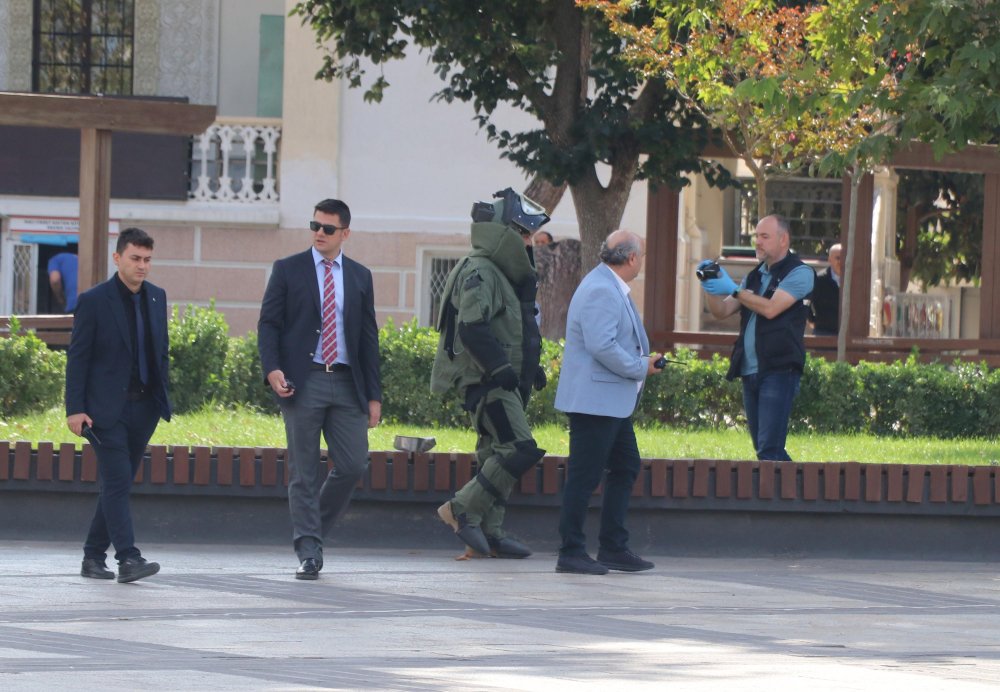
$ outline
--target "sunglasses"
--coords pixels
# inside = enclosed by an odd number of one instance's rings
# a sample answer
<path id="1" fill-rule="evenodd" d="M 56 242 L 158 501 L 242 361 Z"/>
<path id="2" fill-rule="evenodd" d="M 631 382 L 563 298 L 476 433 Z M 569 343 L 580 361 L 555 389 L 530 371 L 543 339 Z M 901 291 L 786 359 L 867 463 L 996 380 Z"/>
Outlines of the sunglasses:
<path id="1" fill-rule="evenodd" d="M 331 224 L 322 224 L 314 220 L 309 222 L 309 228 L 313 233 L 322 229 L 325 235 L 331 236 L 340 230 L 345 230 L 349 227 L 338 227 Z"/>

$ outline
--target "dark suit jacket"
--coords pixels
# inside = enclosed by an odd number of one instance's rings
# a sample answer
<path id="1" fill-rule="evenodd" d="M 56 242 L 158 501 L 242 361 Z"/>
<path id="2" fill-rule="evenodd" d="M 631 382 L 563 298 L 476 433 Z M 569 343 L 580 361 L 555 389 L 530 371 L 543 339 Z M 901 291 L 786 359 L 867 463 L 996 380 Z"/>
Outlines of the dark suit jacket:
<path id="1" fill-rule="evenodd" d="M 279 369 L 299 387 L 305 384 L 322 327 L 322 307 L 312 249 L 275 261 L 263 299 L 258 326 L 258 345 L 264 375 Z M 359 406 L 367 415 L 369 401 L 381 401 L 380 363 L 377 322 L 375 317 L 373 284 L 370 270 L 343 255 L 343 284 L 344 344 L 338 344 L 338 348 L 346 347 Z"/>
<path id="2" fill-rule="evenodd" d="M 828 267 L 817 275 L 811 299 L 812 315 L 816 330 L 824 333 L 837 334 L 839 326 L 840 290 L 833 277 L 831 269 Z"/>
<path id="3" fill-rule="evenodd" d="M 79 413 L 87 413 L 97 427 L 109 427 L 118 421 L 124 407 L 134 356 L 128 318 L 114 277 L 80 294 L 74 318 L 72 335 L 67 355 L 66 387 L 65 398 L 67 416 Z M 171 409 L 168 393 L 169 365 L 166 293 L 146 280 L 145 289 L 155 367 L 150 386 L 162 418 L 169 421 Z"/>

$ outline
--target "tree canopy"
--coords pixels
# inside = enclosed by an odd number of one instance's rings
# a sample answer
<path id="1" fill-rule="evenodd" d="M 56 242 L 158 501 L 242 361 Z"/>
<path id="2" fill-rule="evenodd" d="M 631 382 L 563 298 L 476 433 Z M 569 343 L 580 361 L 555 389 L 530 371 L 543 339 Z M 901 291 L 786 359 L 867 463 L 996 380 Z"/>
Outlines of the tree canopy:
<path id="1" fill-rule="evenodd" d="M 478 122 L 505 157 L 529 174 L 543 177 L 555 185 L 568 183 L 580 226 L 584 269 L 594 265 L 601 242 L 619 223 L 634 182 L 641 179 L 676 187 L 686 184 L 685 173 L 702 172 L 719 184 L 729 179 L 726 172 L 697 158 L 710 135 L 704 117 L 691 109 L 659 78 L 644 78 L 621 61 L 622 44 L 600 16 L 578 7 L 573 0 L 512 0 L 498 4 L 460 0 L 304 0 L 292 11 L 311 27 L 327 53 L 318 77 L 327 80 L 344 79 L 353 87 L 365 89 L 365 98 L 378 101 L 389 85 L 380 67 L 389 61 L 403 58 L 413 49 L 424 52 L 444 84 L 433 98 L 471 103 Z M 496 109 L 503 103 L 537 117 L 538 128 L 510 131 L 495 122 Z M 641 10 L 633 19 L 639 23 L 652 21 L 652 13 Z"/>
<path id="2" fill-rule="evenodd" d="M 883 27 L 880 51 L 892 60 L 898 75 L 901 88 L 894 106 L 904 115 L 900 135 L 905 140 L 916 139 L 930 143 L 937 155 L 960 149 L 970 143 L 996 144 L 1000 133 L 1000 4 L 994 0 L 903 0 L 878 6 L 878 18 Z"/>
<path id="3" fill-rule="evenodd" d="M 811 140 L 802 137 L 803 120 L 809 113 L 804 101 L 827 82 L 827 72 L 808 50 L 807 30 L 810 19 L 820 10 L 815 4 L 798 7 L 763 0 L 680 0 L 676 2 L 648 1 L 647 6 L 655 14 L 652 23 L 636 23 L 633 18 L 641 5 L 629 0 L 578 0 L 579 5 L 599 10 L 609 22 L 611 30 L 625 41 L 624 58 L 645 77 L 661 77 L 684 98 L 688 106 L 705 117 L 735 156 L 741 157 L 757 183 L 758 218 L 767 214 L 766 181 L 773 174 L 797 172 L 813 152 Z"/>

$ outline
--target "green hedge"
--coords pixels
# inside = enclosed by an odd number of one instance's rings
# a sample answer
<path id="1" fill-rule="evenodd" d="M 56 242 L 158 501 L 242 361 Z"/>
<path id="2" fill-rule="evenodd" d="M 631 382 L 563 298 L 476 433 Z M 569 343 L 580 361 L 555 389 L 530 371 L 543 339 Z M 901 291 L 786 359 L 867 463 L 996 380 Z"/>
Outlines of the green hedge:
<path id="1" fill-rule="evenodd" d="M 257 346 L 256 334 L 251 333 L 243 337 L 229 337 L 225 316 L 216 311 L 213 301 L 208 308 L 187 305 L 182 316 L 175 305 L 169 324 L 170 349 L 170 391 L 174 412 L 181 413 L 195 411 L 209 404 L 228 405 L 240 405 L 275 414 L 278 409 L 268 385 L 264 382 Z"/>
<path id="2" fill-rule="evenodd" d="M 389 423 L 403 423 L 418 426 L 447 427 L 464 427 L 469 425 L 469 414 L 463 410 L 458 396 L 443 396 L 429 392 L 429 378 L 438 341 L 438 333 L 432 328 L 417 326 L 415 319 L 397 328 L 391 320 L 379 331 L 383 393 L 382 416 Z M 532 422 L 557 422 L 560 418 L 553 405 L 562 351 L 561 344 L 545 341 L 543 345 L 542 361 L 548 380 L 548 386 L 540 392 L 534 392 L 529 402 L 528 415 Z"/>
<path id="3" fill-rule="evenodd" d="M 21 332 L 20 322 L 14 317 L 10 317 L 10 338 L 0 338 L 0 420 L 33 412 L 46 410 L 63 403 L 66 357 L 64 352 L 49 350 L 33 331 Z"/>
<path id="4" fill-rule="evenodd" d="M 920 364 L 915 354 L 905 360 L 889 364 L 862 362 L 858 366 L 808 357 L 789 427 L 795 432 L 841 433 L 868 433 L 882 436 L 993 437 L 1000 435 L 1000 373 L 981 363 Z M 661 425 L 687 429 L 721 428 L 745 425 L 740 382 L 725 380 L 729 359 L 715 355 L 709 360 L 699 359 L 693 351 L 681 349 L 667 357 L 681 362 L 669 364 L 662 374 L 649 378 L 634 419 L 641 425 Z M 390 324 L 380 331 L 383 355 L 384 410 L 387 420 L 425 426 L 461 425 L 468 421 L 455 400 L 430 394 L 427 385 L 438 334 L 412 322 L 397 328 Z M 529 405 L 529 420 L 533 423 L 560 422 L 565 418 L 552 408 L 561 366 L 562 344 L 545 341 L 542 360 L 549 379 L 548 388 L 534 395 Z"/>
<path id="5" fill-rule="evenodd" d="M 1000 372 L 983 364 L 961 362 L 920 364 L 915 354 L 905 360 L 887 364 L 863 362 L 856 366 L 809 357 L 789 425 L 794 432 L 867 433 L 882 436 L 995 437 L 1000 435 Z M 272 413 L 278 410 L 261 371 L 255 334 L 228 338 L 225 318 L 212 307 L 187 307 L 182 315 L 175 308 L 170 323 L 171 392 L 176 412 L 183 413 L 209 404 L 245 406 Z M 635 418 L 641 425 L 662 425 L 684 429 L 744 426 L 741 384 L 724 380 L 729 360 L 718 356 L 703 361 L 692 351 L 680 350 L 667 356 L 681 363 L 669 364 L 662 374 L 649 378 Z M 383 417 L 387 422 L 436 427 L 467 426 L 468 418 L 456 396 L 438 396 L 429 391 L 429 377 L 438 338 L 437 332 L 412 321 L 398 327 L 390 322 L 380 330 L 383 389 Z M 8 417 L 61 404 L 66 355 L 48 349 L 31 333 L 0 340 L 0 416 Z M 527 417 L 534 424 L 566 421 L 553 405 L 560 372 L 562 343 L 544 341 L 542 360 L 549 386 L 532 396 Z"/>

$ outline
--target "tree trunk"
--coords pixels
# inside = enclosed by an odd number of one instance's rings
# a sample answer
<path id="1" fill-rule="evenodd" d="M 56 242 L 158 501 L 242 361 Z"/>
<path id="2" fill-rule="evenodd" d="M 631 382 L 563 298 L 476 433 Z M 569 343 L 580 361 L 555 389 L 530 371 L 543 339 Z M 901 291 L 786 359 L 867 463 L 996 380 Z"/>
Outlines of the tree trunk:
<path id="1" fill-rule="evenodd" d="M 524 195 L 534 201 L 543 206 L 547 213 L 551 215 L 561 200 L 567 188 L 567 184 L 554 185 L 542 176 L 536 175 L 532 180 L 524 191 Z"/>
<path id="2" fill-rule="evenodd" d="M 598 264 L 601 245 L 608 235 L 619 227 L 629 195 L 634 176 L 635 165 L 632 165 L 633 175 L 627 176 L 627 184 L 610 184 L 605 188 L 598 180 L 596 174 L 586 176 L 584 180 L 570 186 L 571 193 L 579 224 L 581 244 L 581 277 Z"/>
<path id="3" fill-rule="evenodd" d="M 573 294 L 581 279 L 581 242 L 575 239 L 566 239 L 547 245 L 534 247 L 534 254 L 536 266 L 539 277 L 538 300 L 540 307 L 540 330 L 543 337 L 552 340 L 564 338 L 569 304 Z"/>
<path id="4" fill-rule="evenodd" d="M 754 167 L 753 171 L 757 188 L 757 222 L 770 214 L 767 204 L 767 192 L 766 190 L 767 176 L 761 169 Z"/>
<path id="5" fill-rule="evenodd" d="M 846 360 L 846 349 L 847 335 L 851 314 L 851 292 L 856 242 L 858 203 L 857 197 L 860 181 L 864 173 L 856 164 L 851 171 L 851 187 L 848 222 L 847 246 L 842 250 L 845 254 L 845 263 L 841 286 L 840 315 L 837 343 L 837 361 L 842 362 Z"/>

